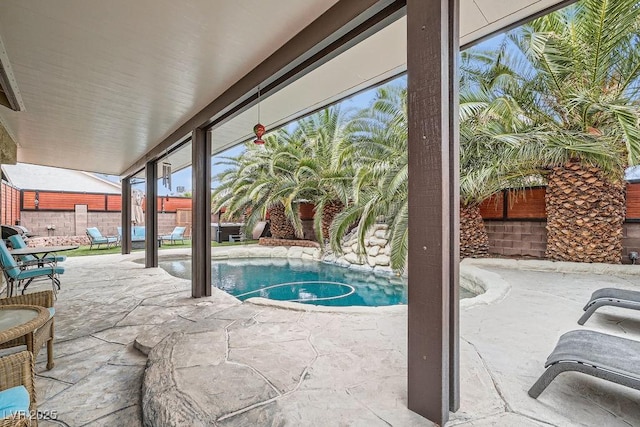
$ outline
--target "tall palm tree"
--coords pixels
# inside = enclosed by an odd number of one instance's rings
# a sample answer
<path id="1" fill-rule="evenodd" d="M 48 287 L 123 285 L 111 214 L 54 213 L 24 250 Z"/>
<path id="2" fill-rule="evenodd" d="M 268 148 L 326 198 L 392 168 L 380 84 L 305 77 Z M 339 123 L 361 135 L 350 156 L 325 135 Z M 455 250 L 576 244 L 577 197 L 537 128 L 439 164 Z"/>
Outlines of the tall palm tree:
<path id="1" fill-rule="evenodd" d="M 407 90 L 398 85 L 379 88 L 370 108 L 363 111 L 350 125 L 351 143 L 348 148 L 349 155 L 358 159 L 352 199 L 346 210 L 337 216 L 332 228 L 331 241 L 334 251 L 341 252 L 341 238 L 357 223 L 357 237 L 362 251 L 367 233 L 376 222 L 384 221 L 388 224 L 391 247 L 391 267 L 399 272 L 405 268 L 408 246 L 408 184 L 407 133 Z M 518 119 L 504 113 L 505 109 L 519 108 L 517 103 L 493 95 L 476 84 L 469 85 L 461 102 L 461 177 L 460 182 L 461 204 L 461 256 L 484 256 L 488 250 L 488 238 L 478 206 L 482 201 L 509 185 L 522 185 L 522 178 L 531 171 L 515 157 L 501 155 L 510 141 L 509 135 L 526 125 L 526 121 Z"/>
<path id="2" fill-rule="evenodd" d="M 223 159 L 220 163 L 229 167 L 215 178 L 221 183 L 212 193 L 212 210 L 216 212 L 225 207 L 225 218 L 244 217 L 245 231 L 251 231 L 257 222 L 261 220 L 268 214 L 271 222 L 271 233 L 273 237 L 287 239 L 295 237 L 296 233 L 295 221 L 299 221 L 295 205 L 283 196 L 281 190 L 277 185 L 285 185 L 288 181 L 288 171 L 291 167 L 291 159 L 296 157 L 297 148 L 295 144 L 282 143 L 290 137 L 284 130 L 275 134 L 271 134 L 266 137 L 264 146 L 259 146 L 249 142 L 245 144 L 245 151 L 237 157 Z M 287 215 L 287 206 L 290 211 Z"/>
<path id="3" fill-rule="evenodd" d="M 527 94 L 519 105 L 532 125 L 527 133 L 515 137 L 513 150 L 521 156 L 521 160 L 537 167 L 548 178 L 547 197 L 548 232 L 547 257 L 552 259 L 587 262 L 620 262 L 622 253 L 622 226 L 625 215 L 623 174 L 625 166 L 638 164 L 640 160 L 640 110 L 637 103 L 640 88 L 639 17 L 640 11 L 637 0 L 583 0 L 570 7 L 538 19 L 508 36 L 508 44 L 496 55 L 495 62 L 514 71 L 519 77 L 519 86 L 502 88 L 505 93 Z"/>
<path id="4" fill-rule="evenodd" d="M 370 106 L 353 119 L 349 126 L 350 144 L 345 147 L 345 155 L 354 159 L 356 171 L 351 188 L 352 195 L 348 205 L 344 211 L 337 215 L 331 227 L 331 246 L 334 251 L 340 253 L 342 237 L 357 223 L 357 236 L 360 248 L 364 248 L 365 236 L 377 221 L 385 221 L 388 225 L 389 239 L 391 243 L 391 267 L 397 270 L 403 270 L 406 260 L 408 244 L 408 210 L 407 199 L 408 185 L 407 140 L 407 102 L 406 89 L 399 85 L 378 88 L 376 95 Z"/>
<path id="5" fill-rule="evenodd" d="M 245 220 L 245 227 L 249 229 L 268 212 L 271 220 L 271 234 L 277 238 L 302 238 L 303 232 L 298 206 L 305 200 L 315 203 L 314 226 L 317 238 L 322 243 L 324 236 L 328 236 L 328 226 L 349 197 L 348 190 L 353 175 L 350 158 L 341 155 L 347 142 L 344 133 L 348 115 L 336 107 L 330 107 L 299 121 L 292 130 L 279 129 L 266 137 L 264 147 L 247 142 L 245 152 L 237 158 L 225 160 L 230 168 L 217 177 L 221 184 L 214 193 L 215 208 L 226 206 L 228 215 L 237 215 L 245 212 L 249 213 Z"/>
<path id="6" fill-rule="evenodd" d="M 347 125 L 351 116 L 350 111 L 345 111 L 337 106 L 332 106 L 298 121 L 293 135 L 302 142 L 304 149 L 304 158 L 296 167 L 295 176 L 299 183 L 296 193 L 297 198 L 310 200 L 315 204 L 314 227 L 317 240 L 322 243 L 329 237 L 329 228 L 337 214 L 343 210 L 351 195 L 350 190 L 350 185 L 354 175 L 354 159 L 346 154 L 350 141 Z"/>

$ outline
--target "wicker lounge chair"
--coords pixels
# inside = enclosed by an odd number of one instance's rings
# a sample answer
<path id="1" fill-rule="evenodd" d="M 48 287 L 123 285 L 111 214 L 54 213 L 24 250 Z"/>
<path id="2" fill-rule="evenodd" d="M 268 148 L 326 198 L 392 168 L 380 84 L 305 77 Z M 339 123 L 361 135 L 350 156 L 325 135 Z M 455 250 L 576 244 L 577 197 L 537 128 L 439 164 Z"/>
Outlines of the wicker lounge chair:
<path id="1" fill-rule="evenodd" d="M 578 321 L 578 324 L 583 325 L 597 309 L 603 306 L 612 306 L 640 310 L 640 291 L 629 290 L 614 288 L 603 288 L 595 291 L 588 302 L 583 309 L 585 312 Z"/>
<path id="2" fill-rule="evenodd" d="M 90 250 L 95 244 L 98 249 L 101 244 L 105 244 L 108 249 L 111 246 L 117 246 L 119 242 L 118 236 L 103 236 L 97 227 L 86 228 L 86 234 L 89 239 L 90 243 Z"/>
<path id="3" fill-rule="evenodd" d="M 51 315 L 48 321 L 31 335 L 26 335 L 17 339 L 0 344 L 0 349 L 10 348 L 17 346 L 26 345 L 27 349 L 33 352 L 35 359 L 46 342 L 47 348 L 47 362 L 46 369 L 49 370 L 54 367 L 53 352 L 54 328 L 54 316 L 55 312 L 54 305 L 54 296 L 52 291 L 47 290 L 13 297 L 0 299 L 0 305 L 9 305 L 16 304 L 41 306 L 49 309 Z"/>
<path id="4" fill-rule="evenodd" d="M 34 382 L 33 355 L 30 352 L 24 351 L 0 358 L 0 393 L 5 393 L 6 398 L 8 393 L 17 399 L 10 399 L 14 401 L 10 402 L 15 405 L 12 409 L 20 411 L 11 415 L 0 419 L 0 427 L 36 426 L 38 421 L 29 419 L 29 415 L 36 413 L 36 395 Z M 28 398 L 26 402 L 19 401 Z M 28 396 L 24 396 L 25 389 Z M 5 412 L 1 407 L 0 411 Z"/>
<path id="5" fill-rule="evenodd" d="M 558 374 L 567 371 L 579 372 L 616 383 L 640 390 L 640 342 L 619 337 L 588 330 L 576 330 L 568 332 L 561 336 L 556 346 L 545 362 L 546 370 L 528 392 L 531 397 L 536 398 L 542 393 Z"/>
<path id="6" fill-rule="evenodd" d="M 51 279 L 54 292 L 60 289 L 60 281 L 58 276 L 64 273 L 64 268 L 53 264 L 48 264 L 43 266 L 28 264 L 18 264 L 13 257 L 7 248 L 3 240 L 0 240 L 0 264 L 7 283 L 7 296 L 10 297 L 13 295 L 14 287 L 18 287 L 22 286 L 22 295 L 30 283 L 34 280 L 40 278 L 46 278 Z"/>
<path id="7" fill-rule="evenodd" d="M 168 241 L 172 243 L 173 244 L 178 241 L 181 241 L 181 243 L 184 243 L 184 239 L 185 239 L 184 235 L 186 228 L 187 227 L 182 226 L 178 226 L 177 225 L 171 233 L 172 234 L 160 236 L 160 240 L 164 242 L 164 241 Z"/>

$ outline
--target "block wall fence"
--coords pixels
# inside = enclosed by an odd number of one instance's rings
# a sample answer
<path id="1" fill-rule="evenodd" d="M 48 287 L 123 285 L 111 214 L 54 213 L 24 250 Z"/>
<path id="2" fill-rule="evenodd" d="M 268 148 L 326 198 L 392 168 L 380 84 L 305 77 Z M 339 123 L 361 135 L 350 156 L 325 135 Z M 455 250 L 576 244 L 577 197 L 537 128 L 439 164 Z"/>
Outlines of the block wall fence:
<path id="1" fill-rule="evenodd" d="M 481 203 L 481 211 L 489 239 L 489 254 L 508 257 L 539 258 L 544 258 L 547 239 L 545 203 L 545 196 L 546 190 L 543 186 L 518 192 L 506 190 Z M 623 227 L 623 263 L 629 263 L 628 254 L 632 251 L 640 252 L 640 183 L 629 183 L 626 189 L 626 220 Z"/>
<path id="2" fill-rule="evenodd" d="M 86 227 L 98 227 L 105 235 L 116 235 L 121 219 L 121 195 L 117 194 L 40 191 L 18 189 L 3 180 L 0 190 L 0 217 L 3 224 L 24 226 L 33 234 L 39 236 L 84 236 Z M 158 196 L 158 234 L 168 234 L 177 225 L 190 225 L 191 198 Z M 184 218 L 188 218 L 188 223 L 184 224 Z"/>

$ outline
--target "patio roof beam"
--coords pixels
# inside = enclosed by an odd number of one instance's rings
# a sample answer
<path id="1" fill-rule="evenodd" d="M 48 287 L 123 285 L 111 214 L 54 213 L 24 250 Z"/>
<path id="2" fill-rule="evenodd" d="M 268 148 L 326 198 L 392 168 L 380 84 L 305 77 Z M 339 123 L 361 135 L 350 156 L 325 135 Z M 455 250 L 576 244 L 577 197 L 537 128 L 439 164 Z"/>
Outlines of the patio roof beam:
<path id="1" fill-rule="evenodd" d="M 452 58 L 458 54 L 458 42 L 451 42 L 458 39 L 458 0 L 407 0 L 408 129 L 409 196 L 408 201 L 409 229 L 408 270 L 408 408 L 442 426 L 448 421 L 450 409 L 457 410 L 457 353 L 449 347 L 457 344 L 457 318 L 450 307 L 459 303 L 452 299 L 451 290 L 457 283 L 456 270 L 452 268 L 458 248 L 456 227 L 455 202 L 457 191 L 455 187 L 458 165 L 456 153 L 458 126 L 456 106 L 457 90 L 457 72 Z"/>
<path id="2" fill-rule="evenodd" d="M 167 151 L 186 141 L 194 129 L 208 129 L 233 117 L 256 103 L 258 88 L 260 88 L 260 98 L 264 99 L 270 95 L 328 61 L 404 15 L 405 0 L 340 0 L 323 14 L 213 101 L 184 123 L 180 127 L 122 172 L 120 176 L 130 176 L 142 168 L 146 162 L 157 159 Z"/>
<path id="3" fill-rule="evenodd" d="M 145 226 L 145 268 L 151 268 L 158 267 L 157 215 L 157 165 L 156 161 L 150 161 L 146 163 L 146 195 Z"/>

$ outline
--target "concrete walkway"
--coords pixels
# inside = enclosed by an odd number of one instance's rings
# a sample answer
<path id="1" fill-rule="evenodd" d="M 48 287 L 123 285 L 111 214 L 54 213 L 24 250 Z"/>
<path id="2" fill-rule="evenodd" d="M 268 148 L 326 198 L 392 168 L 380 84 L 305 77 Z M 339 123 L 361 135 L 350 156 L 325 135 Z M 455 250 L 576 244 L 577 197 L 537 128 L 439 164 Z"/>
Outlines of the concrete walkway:
<path id="1" fill-rule="evenodd" d="M 141 426 L 143 403 L 148 424 L 243 426 L 248 425 L 380 425 L 387 426 L 432 425 L 406 409 L 406 307 L 358 309 L 339 312 L 303 311 L 240 302 L 220 291 L 210 298 L 191 300 L 189 282 L 129 261 L 134 256 L 110 255 L 67 259 L 62 291 L 56 304 L 56 367 L 47 372 L 43 362 L 46 351 L 41 351 L 37 381 L 40 411 L 56 411 L 58 421 L 42 421 L 41 425 Z M 561 333 L 577 328 L 582 306 L 594 289 L 611 285 L 640 289 L 640 275 L 611 275 L 526 271 L 502 268 L 500 263 L 482 267 L 492 277 L 508 284 L 506 296 L 489 304 L 465 305 L 461 315 L 461 371 L 462 405 L 448 425 L 481 426 L 629 426 L 640 425 L 640 392 L 576 374 L 563 374 L 536 400 L 527 397 L 526 391 L 542 372 L 544 361 Z M 589 320 L 587 327 L 640 340 L 640 312 L 618 309 L 603 309 Z M 146 356 L 134 347 L 134 340 L 138 348 L 150 354 L 145 376 Z"/>

